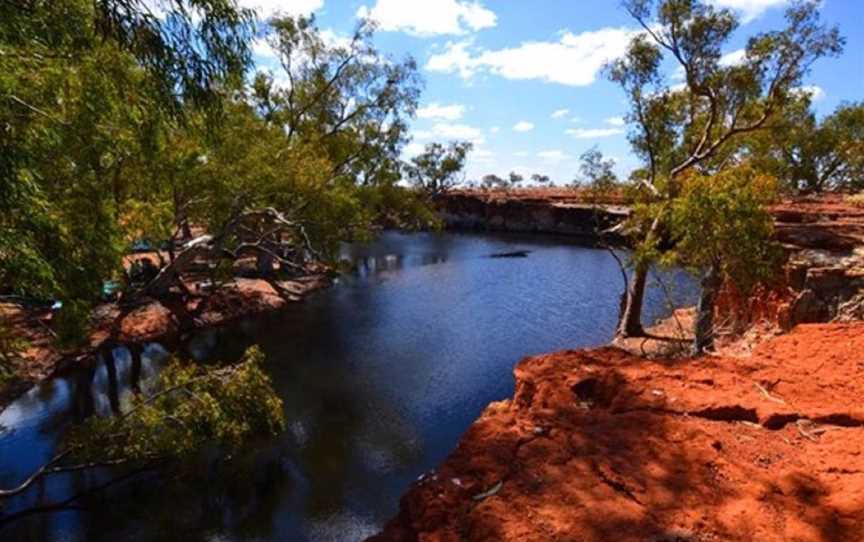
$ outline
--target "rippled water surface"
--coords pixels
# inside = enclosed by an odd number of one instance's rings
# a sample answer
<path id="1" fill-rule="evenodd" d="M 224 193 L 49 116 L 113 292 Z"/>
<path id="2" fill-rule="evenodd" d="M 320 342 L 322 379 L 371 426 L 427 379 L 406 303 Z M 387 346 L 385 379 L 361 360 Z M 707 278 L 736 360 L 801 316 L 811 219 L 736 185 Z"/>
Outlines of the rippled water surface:
<path id="1" fill-rule="evenodd" d="M 267 368 L 284 402 L 290 429 L 278 439 L 251 444 L 249 453 L 228 462 L 202 456 L 200 471 L 178 480 L 156 473 L 143 473 L 75 501 L 76 508 L 29 516 L 0 527 L 0 540 L 32 541 L 139 540 L 197 541 L 356 540 L 373 533 L 397 511 L 398 499 L 410 482 L 442 460 L 486 404 L 512 394 L 512 367 L 524 356 L 559 349 L 600 345 L 610 340 L 623 284 L 615 261 L 607 251 L 580 247 L 560 240 L 508 236 L 388 233 L 374 243 L 345 246 L 345 254 L 358 269 L 334 286 L 279 314 L 241 322 L 228 329 L 192 337 L 181 352 L 197 359 L 235 359 L 247 345 L 259 344 L 268 356 Z M 127 348 L 116 349 L 113 372 L 103 364 L 58 378 L 32 390 L 0 414 L 0 487 L 14 486 L 52 453 L 58 438 L 69 425 L 88 415 L 107 415 L 128 401 L 130 376 L 139 370 L 144 391 L 168 355 L 158 344 L 144 349 L 137 366 Z M 9 515 L 33 505 L 54 503 L 117 477 L 123 471 L 102 471 L 54 476 L 0 510 Z M 647 299 L 646 320 L 666 313 L 666 301 L 655 288 Z M 679 301 L 688 295 L 686 278 L 667 277 Z M 493 258 L 492 254 L 528 250 L 527 257 Z"/>

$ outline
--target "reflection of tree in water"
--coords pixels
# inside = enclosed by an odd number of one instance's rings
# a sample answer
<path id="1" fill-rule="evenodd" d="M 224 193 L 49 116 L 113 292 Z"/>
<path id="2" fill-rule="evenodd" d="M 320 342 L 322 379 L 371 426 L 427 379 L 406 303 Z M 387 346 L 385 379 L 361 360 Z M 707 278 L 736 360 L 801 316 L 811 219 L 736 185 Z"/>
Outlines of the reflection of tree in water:
<path id="1" fill-rule="evenodd" d="M 315 409 L 308 411 L 305 423 L 308 438 L 300 447 L 298 455 L 299 465 L 309 484 L 305 508 L 307 513 L 313 517 L 325 516 L 337 512 L 344 507 L 350 480 L 357 477 L 358 472 L 368 473 L 369 480 L 374 480 L 381 470 L 397 469 L 415 461 L 420 453 L 416 438 L 411 428 L 393 412 L 359 401 L 356 392 L 335 388 L 320 399 Z M 374 398 L 367 398 L 374 403 Z"/>
<path id="2" fill-rule="evenodd" d="M 252 537 L 268 537 L 276 524 L 283 530 L 301 532 L 306 517 L 328 516 L 343 510 L 357 472 L 367 472 L 372 481 L 383 467 L 388 469 L 411 463 L 418 453 L 410 427 L 394 414 L 381 415 L 389 410 L 378 398 L 348 380 L 334 376 L 330 368 L 311 362 L 299 362 L 300 356 L 286 356 L 277 349 L 268 365 L 275 371 L 274 382 L 285 402 L 288 419 L 303 424 L 303 436 L 288 434 L 277 440 L 253 444 L 247 453 L 225 460 L 214 450 L 180 467 L 145 473 L 103 491 L 87 493 L 89 489 L 126 471 L 118 468 L 59 475 L 48 484 L 39 484 L 27 498 L 28 503 L 55 502 L 77 493 L 86 493 L 75 503 L 74 521 L 80 521 L 87 540 L 121 539 L 132 533 L 161 540 L 184 540 L 202 538 L 216 530 L 225 530 Z M 69 422 L 77 423 L 99 412 L 98 405 L 110 405 L 110 411 L 103 409 L 105 415 L 117 414 L 123 405 L 123 394 L 139 391 L 153 365 L 142 361 L 142 346 L 104 348 L 94 362 L 68 375 L 69 398 L 43 421 L 46 436 L 55 439 Z M 56 538 L 56 524 L 51 515 L 35 515 L 0 528 L 0 539 L 45 540 Z M 229 352 L 241 352 L 255 339 L 236 329 L 211 344 L 221 359 Z M 46 386 L 38 392 L 41 399 L 50 400 L 57 392 Z M 332 334 L 332 323 L 317 332 Z M 258 333 L 262 332 L 259 326 L 248 327 Z"/>

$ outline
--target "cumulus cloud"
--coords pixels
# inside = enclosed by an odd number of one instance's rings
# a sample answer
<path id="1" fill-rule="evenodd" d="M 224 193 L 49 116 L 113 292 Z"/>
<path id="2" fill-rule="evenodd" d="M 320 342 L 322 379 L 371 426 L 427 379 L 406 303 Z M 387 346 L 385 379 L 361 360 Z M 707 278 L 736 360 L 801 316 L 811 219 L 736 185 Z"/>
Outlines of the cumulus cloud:
<path id="1" fill-rule="evenodd" d="M 715 6 L 732 9 L 740 13 L 743 22 L 746 23 L 756 19 L 769 9 L 782 6 L 790 2 L 789 0 L 710 0 Z"/>
<path id="2" fill-rule="evenodd" d="M 603 138 L 618 135 L 624 133 L 623 128 L 616 128 L 578 128 L 565 130 L 565 133 L 572 136 L 577 139 L 592 139 Z"/>
<path id="3" fill-rule="evenodd" d="M 571 158 L 571 156 L 566 153 L 562 151 L 557 149 L 551 150 L 546 150 L 538 152 L 537 155 L 538 157 L 547 162 L 557 163 Z"/>
<path id="4" fill-rule="evenodd" d="M 417 110 L 417 116 L 422 119 L 439 119 L 453 121 L 462 118 L 465 110 L 465 106 L 460 104 L 445 105 L 434 102 Z"/>
<path id="5" fill-rule="evenodd" d="M 493 50 L 476 49 L 470 41 L 448 43 L 444 51 L 430 57 L 425 67 L 430 71 L 446 73 L 457 73 L 466 80 L 480 72 L 487 72 L 512 80 L 538 80 L 572 86 L 587 86 L 594 82 L 599 72 L 608 61 L 623 55 L 629 42 L 635 31 L 627 28 L 604 28 L 596 31 L 588 31 L 577 34 L 567 31 L 562 33 L 557 41 L 541 41 L 525 42 L 516 47 Z"/>
<path id="6" fill-rule="evenodd" d="M 267 41 L 266 39 L 261 38 L 257 38 L 252 41 L 252 52 L 256 57 L 264 59 L 273 59 L 277 58 L 276 52 Z"/>
<path id="7" fill-rule="evenodd" d="M 498 126 L 492 126 L 489 130 L 489 132 L 493 134 L 496 134 L 500 131 L 500 127 Z"/>
<path id="8" fill-rule="evenodd" d="M 320 30 L 319 34 L 323 42 L 329 47 L 333 48 L 350 49 L 352 45 L 352 37 L 338 33 L 328 28 Z M 276 60 L 279 56 L 266 38 L 259 37 L 252 40 L 252 53 L 258 58 L 264 60 Z"/>
<path id="9" fill-rule="evenodd" d="M 745 59 L 746 55 L 746 49 L 739 49 L 722 55 L 719 61 L 719 64 L 726 67 L 733 66 L 743 63 Z"/>
<path id="10" fill-rule="evenodd" d="M 254 9 L 262 19 L 267 19 L 277 14 L 294 15 L 308 15 L 322 8 L 324 4 L 324 0 L 291 0 L 286 2 L 285 0 L 239 0 L 239 3 L 242 7 Z"/>
<path id="11" fill-rule="evenodd" d="M 808 94 L 813 102 L 820 101 L 825 98 L 826 94 L 824 90 L 820 86 L 814 85 L 806 85 L 804 86 L 796 87 L 793 91 L 797 93 L 801 93 Z"/>
<path id="12" fill-rule="evenodd" d="M 404 146 L 402 152 L 403 156 L 408 157 L 413 157 L 418 155 L 425 151 L 425 147 L 422 143 L 412 142 Z"/>
<path id="13" fill-rule="evenodd" d="M 483 148 L 475 149 L 469 154 L 470 159 L 475 163 L 482 164 L 489 164 L 494 162 L 495 154 L 494 152 Z"/>
<path id="14" fill-rule="evenodd" d="M 559 119 L 565 117 L 570 113 L 569 109 L 563 108 L 565 109 L 560 109 L 555 111 L 551 114 L 551 118 L 555 119 Z"/>
<path id="15" fill-rule="evenodd" d="M 616 127 L 621 127 L 625 126 L 626 122 L 624 118 L 620 116 L 609 117 L 609 118 L 605 119 L 606 124 Z"/>
<path id="16" fill-rule="evenodd" d="M 512 127 L 513 131 L 520 132 L 526 132 L 530 131 L 534 129 L 534 124 L 530 122 L 526 121 L 519 121 Z"/>
<path id="17" fill-rule="evenodd" d="M 445 123 L 435 123 L 430 130 L 418 130 L 414 131 L 414 135 L 417 140 L 436 140 L 440 141 L 459 140 L 469 141 L 477 145 L 482 144 L 485 140 L 481 130 L 475 127 L 463 124 Z"/>
<path id="18" fill-rule="evenodd" d="M 367 18 L 377 21 L 383 31 L 401 31 L 417 36 L 425 37 L 437 35 L 461 35 L 486 28 L 495 27 L 497 20 L 495 13 L 484 7 L 480 1 L 456 0 L 425 0 L 421 2 L 401 0 L 377 0 L 373 7 L 361 6 L 356 13 L 359 18 Z"/>

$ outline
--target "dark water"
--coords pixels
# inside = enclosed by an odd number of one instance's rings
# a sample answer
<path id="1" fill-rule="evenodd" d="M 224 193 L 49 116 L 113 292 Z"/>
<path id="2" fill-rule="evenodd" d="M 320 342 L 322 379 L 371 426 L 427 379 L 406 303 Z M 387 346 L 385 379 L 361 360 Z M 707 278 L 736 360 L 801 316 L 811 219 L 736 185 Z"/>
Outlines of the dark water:
<path id="1" fill-rule="evenodd" d="M 187 355 L 200 359 L 235 359 L 247 345 L 259 344 L 268 356 L 267 368 L 285 404 L 289 430 L 276 440 L 251 444 L 249 453 L 228 462 L 202 457 L 200 471 L 176 480 L 157 472 L 143 473 L 74 502 L 78 508 L 26 517 L 0 527 L 0 540 L 33 541 L 135 540 L 208 541 L 357 540 L 374 533 L 397 509 L 399 498 L 411 481 L 440 462 L 487 403 L 512 394 L 512 367 L 524 356 L 558 349 L 600 345 L 611 338 L 623 281 L 610 253 L 557 241 L 505 236 L 390 233 L 372 244 L 346 246 L 344 255 L 357 263 L 357 271 L 334 286 L 279 314 L 241 322 L 231 328 L 194 337 L 185 347 Z M 65 427 L 89 414 L 111 414 L 113 374 L 101 363 L 93 370 L 76 372 L 37 387 L 0 414 L 0 487 L 12 487 L 48 458 Z M 0 511 L 9 514 L 32 505 L 55 502 L 116 477 L 123 471 L 103 471 L 51 476 Z M 120 408 L 129 398 L 128 384 L 134 365 L 125 347 L 114 352 Z M 168 355 L 157 345 L 150 345 L 142 354 L 141 371 L 144 390 Z M 646 320 L 667 313 L 666 299 L 654 288 L 647 301 Z M 669 277 L 679 301 L 688 295 L 686 278 Z M 529 250 L 527 257 L 491 258 L 491 254 Z"/>

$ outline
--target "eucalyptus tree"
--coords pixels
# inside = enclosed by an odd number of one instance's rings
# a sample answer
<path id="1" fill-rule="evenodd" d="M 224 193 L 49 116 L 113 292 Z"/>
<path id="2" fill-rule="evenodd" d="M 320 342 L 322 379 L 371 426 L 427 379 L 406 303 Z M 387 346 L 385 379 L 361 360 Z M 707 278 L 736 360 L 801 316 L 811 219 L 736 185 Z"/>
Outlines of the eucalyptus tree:
<path id="1" fill-rule="evenodd" d="M 549 176 L 543 174 L 535 173 L 531 175 L 531 180 L 535 183 L 542 186 L 549 185 L 551 180 Z"/>
<path id="2" fill-rule="evenodd" d="M 470 142 L 451 142 L 448 146 L 438 143 L 431 143 L 426 145 L 424 152 L 412 158 L 405 166 L 405 172 L 408 180 L 428 197 L 433 199 L 445 194 L 464 180 L 463 170 L 467 157 L 473 146 Z"/>
<path id="3" fill-rule="evenodd" d="M 249 254 L 256 257 L 259 274 L 274 276 L 276 262 L 282 271 L 300 272 L 307 260 L 332 257 L 340 240 L 369 235 L 377 222 L 391 220 L 402 210 L 422 211 L 399 185 L 402 148 L 407 140 L 407 119 L 415 112 L 420 82 L 413 59 L 396 62 L 384 57 L 372 44 L 372 25 L 363 21 L 345 41 L 328 39 L 309 18 L 280 17 L 270 20 L 264 38 L 280 59 L 280 68 L 276 73 L 258 72 L 250 84 L 227 89 L 219 131 L 202 132 L 201 147 L 187 149 L 191 153 L 181 161 L 193 172 L 171 180 L 179 195 L 174 214 L 205 227 L 208 234 L 190 242 L 148 288 L 148 293 L 165 293 L 193 260 L 201 256 L 232 261 Z"/>
<path id="4" fill-rule="evenodd" d="M 587 189 L 592 200 L 596 201 L 604 196 L 608 195 L 618 185 L 618 178 L 614 171 L 615 163 L 614 159 L 604 159 L 603 153 L 595 146 L 584 152 L 580 157 L 580 172 L 581 178 L 577 180 L 578 186 L 583 187 Z"/>
<path id="5" fill-rule="evenodd" d="M 777 120 L 776 129 L 754 133 L 748 140 L 746 150 L 751 160 L 760 168 L 770 172 L 780 179 L 787 189 L 820 192 L 828 190 L 859 190 L 864 188 L 864 102 L 843 103 L 834 111 L 820 120 L 812 109 L 809 96 L 802 96 L 786 109 L 783 116 Z"/>
<path id="6" fill-rule="evenodd" d="M 494 174 L 487 174 L 482 177 L 481 182 L 482 187 L 486 189 L 503 188 L 507 188 L 507 180 L 504 179 Z"/>
<path id="7" fill-rule="evenodd" d="M 119 269 L 123 246 L 122 206 L 130 185 L 139 181 L 146 170 L 144 149 L 152 142 L 160 118 L 181 119 L 183 111 L 192 105 L 215 110 L 220 82 L 242 73 L 250 59 L 251 13 L 237 8 L 233 0 L 174 0 L 155 3 L 138 0 L 70 0 L 62 2 L 27 0 L 0 4 L 0 288 L 3 292 L 64 300 L 61 318 L 73 327 L 77 319 L 100 294 L 103 281 Z"/>
<path id="8" fill-rule="evenodd" d="M 819 22 L 818 2 L 796 2 L 786 12 L 786 28 L 759 33 L 748 39 L 743 59 L 736 63 L 723 62 L 723 50 L 739 25 L 733 12 L 699 0 L 627 0 L 623 5 L 644 30 L 632 39 L 625 55 L 608 66 L 608 77 L 623 89 L 629 104 L 628 120 L 631 127 L 628 136 L 634 151 L 644 164 L 644 176 L 638 179 L 640 198 L 626 228 L 635 246 L 632 259 L 633 275 L 627 289 L 617 335 L 623 337 L 643 334 L 641 315 L 648 270 L 660 258 L 660 241 L 666 235 L 670 209 L 682 192 L 682 178 L 689 172 L 707 175 L 721 173 L 740 160 L 744 137 L 758 130 L 768 130 L 789 104 L 803 77 L 818 58 L 840 53 L 843 43 L 836 28 L 827 28 Z M 665 74 L 670 61 L 684 77 L 681 87 L 671 85 Z M 715 282 L 711 270 L 703 270 L 703 294 L 710 295 Z"/>

